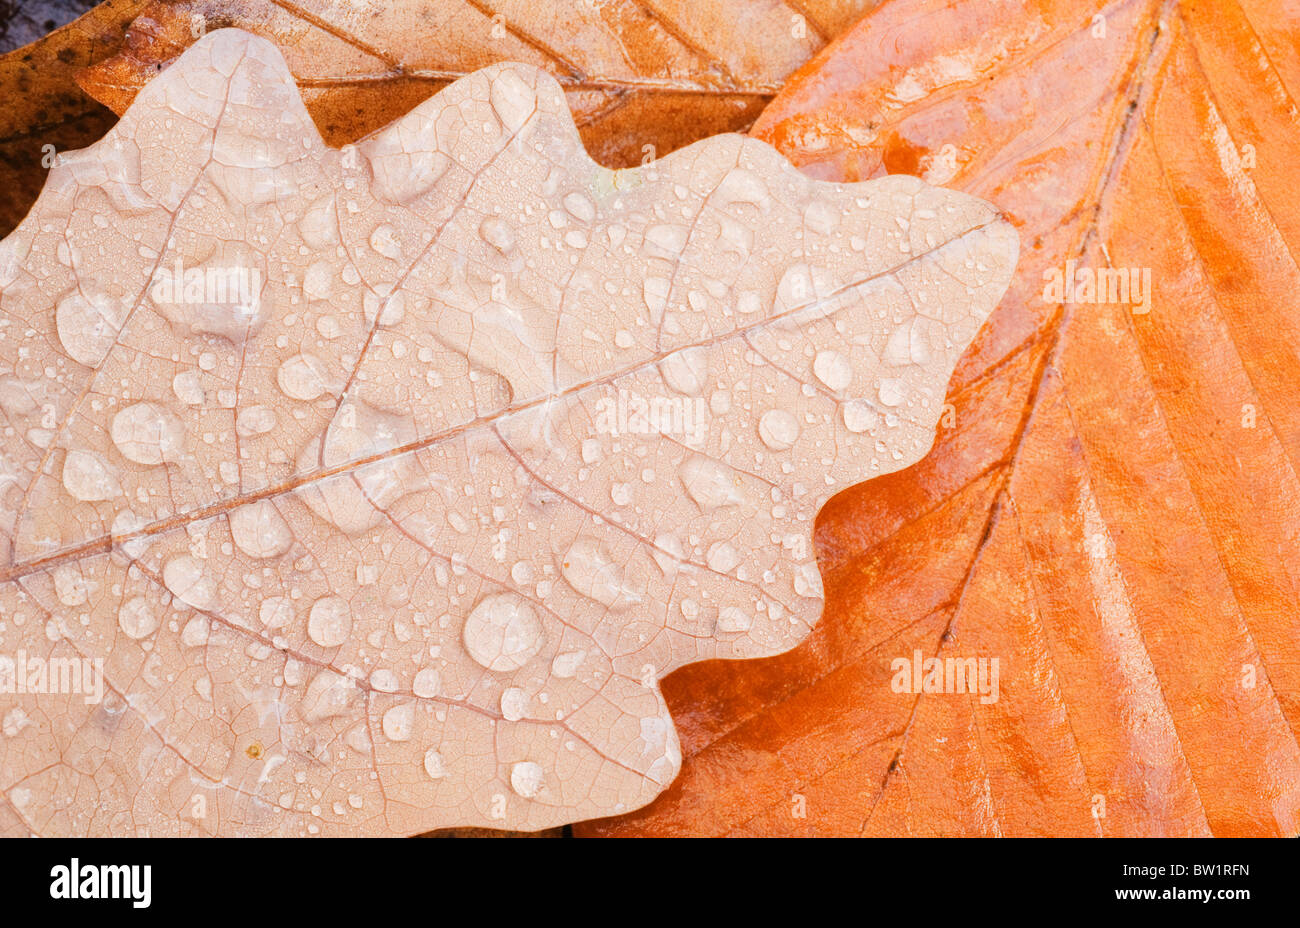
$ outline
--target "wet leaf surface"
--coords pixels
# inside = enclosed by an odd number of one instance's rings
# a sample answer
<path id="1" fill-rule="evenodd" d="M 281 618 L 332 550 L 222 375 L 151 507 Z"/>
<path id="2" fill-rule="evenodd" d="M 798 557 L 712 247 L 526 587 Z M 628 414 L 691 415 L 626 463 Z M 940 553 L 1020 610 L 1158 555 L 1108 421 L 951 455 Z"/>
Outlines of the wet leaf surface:
<path id="1" fill-rule="evenodd" d="M 735 134 L 708 139 L 643 168 L 613 172 L 586 157 L 559 83 L 528 64 L 497 65 L 471 75 L 359 144 L 334 151 L 320 139 L 278 50 L 263 39 L 226 29 L 209 34 L 146 86 L 121 122 L 93 148 L 63 155 L 29 218 L 0 245 L 0 404 L 7 439 L 0 453 L 0 651 L 49 668 L 102 658 L 102 702 L 81 691 L 6 697 L 0 753 L 0 824 L 10 834 L 408 834 L 451 825 L 535 830 L 643 806 L 677 776 L 681 753 L 658 680 L 690 662 L 776 655 L 803 640 L 821 612 L 822 585 L 810 544 L 813 518 L 831 493 L 917 461 L 931 445 L 949 373 L 1008 285 L 1018 250 L 1016 233 L 987 202 L 902 176 L 848 186 L 809 180 L 763 142 Z M 28 688 L 29 665 L 9 663 L 0 685 Z"/>

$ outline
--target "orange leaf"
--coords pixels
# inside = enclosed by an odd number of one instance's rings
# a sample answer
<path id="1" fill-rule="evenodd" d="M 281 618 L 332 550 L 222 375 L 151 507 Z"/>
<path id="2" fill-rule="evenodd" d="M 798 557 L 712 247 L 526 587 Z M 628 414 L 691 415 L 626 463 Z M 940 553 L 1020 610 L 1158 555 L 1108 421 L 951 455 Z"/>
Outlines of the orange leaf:
<path id="1" fill-rule="evenodd" d="M 847 181 L 904 171 L 990 199 L 1010 215 L 1025 244 L 1015 283 L 953 376 L 951 423 L 921 464 L 843 493 L 821 512 L 817 535 L 828 600 L 824 620 L 800 649 L 760 666 L 689 666 L 664 682 L 686 755 L 683 776 L 654 805 L 631 815 L 576 827 L 577 834 L 1096 835 L 1293 835 L 1300 831 L 1300 530 L 1299 270 L 1300 205 L 1294 180 L 1300 64 L 1294 6 L 1284 0 L 960 3 L 894 0 L 867 17 L 798 74 L 753 128 L 814 176 Z M 892 662 L 909 663 L 919 657 L 999 659 L 999 695 L 902 692 Z M 1084 281 L 1101 277 L 1107 301 L 1090 303 Z M 1144 293 L 1119 292 L 1121 268 Z"/>

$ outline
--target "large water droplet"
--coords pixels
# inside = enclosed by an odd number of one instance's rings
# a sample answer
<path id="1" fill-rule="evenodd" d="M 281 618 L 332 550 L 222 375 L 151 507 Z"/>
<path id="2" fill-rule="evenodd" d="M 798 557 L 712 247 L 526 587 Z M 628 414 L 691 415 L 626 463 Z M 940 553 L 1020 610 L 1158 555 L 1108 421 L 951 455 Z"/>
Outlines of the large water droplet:
<path id="1" fill-rule="evenodd" d="M 783 451 L 793 446 L 799 435 L 800 429 L 798 421 L 794 415 L 785 410 L 773 409 L 764 413 L 758 424 L 758 432 L 761 440 L 766 446 L 775 451 Z"/>
<path id="2" fill-rule="evenodd" d="M 619 609 L 641 601 L 641 596 L 634 590 L 628 588 L 624 582 L 623 567 L 615 562 L 601 544 L 593 539 L 580 537 L 570 547 L 561 561 L 561 572 L 564 578 L 575 591 L 612 609 Z"/>
<path id="3" fill-rule="evenodd" d="M 65 457 L 62 475 L 63 486 L 75 499 L 87 502 L 109 500 L 121 494 L 121 487 L 115 470 L 103 456 L 95 452 L 78 450 L 71 450 Z"/>
<path id="4" fill-rule="evenodd" d="M 233 542 L 240 551 L 252 558 L 273 558 L 283 554 L 289 549 L 293 537 L 290 527 L 272 501 L 263 499 L 231 510 L 228 518 Z"/>
<path id="5" fill-rule="evenodd" d="M 845 427 L 852 433 L 862 433 L 874 428 L 878 421 L 878 414 L 868 403 L 860 399 L 853 399 L 843 404 L 841 411 Z"/>
<path id="6" fill-rule="evenodd" d="M 512 228 L 501 217 L 489 216 L 482 221 L 479 231 L 482 238 L 495 249 L 503 254 L 507 254 L 514 249 L 516 242 L 516 237 Z"/>
<path id="7" fill-rule="evenodd" d="M 444 761 L 440 753 L 435 749 L 431 748 L 426 751 L 424 758 L 423 765 L 426 773 L 431 779 L 437 780 L 445 777 L 447 773 Z"/>
<path id="8" fill-rule="evenodd" d="M 715 630 L 719 632 L 730 633 L 736 633 L 748 631 L 753 624 L 753 616 L 749 613 L 734 606 L 722 607 L 719 613 Z"/>
<path id="9" fill-rule="evenodd" d="M 64 297 L 57 305 L 55 312 L 55 323 L 60 342 L 72 359 L 86 366 L 95 367 L 104 359 L 118 335 L 123 324 L 125 313 L 121 303 L 103 294 L 92 293 L 88 298 L 78 289 Z"/>
<path id="10" fill-rule="evenodd" d="M 163 583 L 176 599 L 196 609 L 209 611 L 216 603 L 216 585 L 212 578 L 207 575 L 202 562 L 190 555 L 186 554 L 174 557 L 165 564 L 163 571 Z"/>
<path id="11" fill-rule="evenodd" d="M 413 681 L 413 691 L 416 696 L 422 698 L 435 698 L 441 690 L 441 679 L 439 671 L 433 668 L 426 667 L 417 672 Z"/>
<path id="12" fill-rule="evenodd" d="M 347 640 L 352 628 L 352 619 L 351 608 L 347 601 L 337 595 L 327 595 L 317 600 L 310 610 L 308 622 L 308 636 L 318 645 L 325 648 L 332 648 L 340 646 Z"/>
<path id="13" fill-rule="evenodd" d="M 322 670 L 309 683 L 301 705 L 304 717 L 311 723 L 348 714 L 362 695 L 362 691 L 353 679 L 330 670 Z"/>
<path id="14" fill-rule="evenodd" d="M 414 714 L 413 707 L 408 704 L 403 704 L 388 709 L 384 714 L 382 720 L 382 728 L 385 735 L 389 740 L 396 742 L 404 742 L 410 740 L 413 734 L 414 724 Z"/>
<path id="15" fill-rule="evenodd" d="M 184 450 L 184 428 L 180 420 L 168 410 L 152 402 L 140 402 L 124 408 L 114 416 L 110 428 L 112 441 L 125 458 L 133 462 L 146 465 L 153 465 L 180 460 Z"/>
<path id="16" fill-rule="evenodd" d="M 491 81 L 490 100 L 492 107 L 506 130 L 511 133 L 519 133 L 537 110 L 537 96 L 533 88 L 529 86 L 519 74 L 513 70 L 506 68 L 498 72 Z"/>
<path id="17" fill-rule="evenodd" d="M 149 637 L 159 626 L 159 620 L 150 602 L 143 596 L 136 596 L 124 603 L 118 612 L 118 625 L 129 638 L 137 640 Z"/>
<path id="18" fill-rule="evenodd" d="M 691 498 L 705 511 L 739 502 L 743 499 L 735 472 L 721 463 L 701 455 L 692 455 L 683 462 L 678 471 L 678 475 Z"/>
<path id="19" fill-rule="evenodd" d="M 277 382 L 281 390 L 292 399 L 304 401 L 314 400 L 326 392 L 328 376 L 326 367 L 323 361 L 311 354 L 300 354 L 287 359 L 277 370 Z"/>
<path id="20" fill-rule="evenodd" d="M 544 769 L 538 764 L 531 761 L 515 763 L 512 767 L 510 777 L 512 789 L 522 798 L 531 799 L 538 795 L 542 786 L 544 778 Z"/>
<path id="21" fill-rule="evenodd" d="M 521 668 L 541 650 L 544 640 L 542 624 L 532 604 L 512 592 L 488 595 L 476 605 L 467 618 L 463 634 L 466 650 L 475 661 L 489 670 L 507 672 Z"/>
<path id="22" fill-rule="evenodd" d="M 844 390 L 851 384 L 853 377 L 853 368 L 847 357 L 835 350 L 825 350 L 817 353 L 814 360 L 813 369 L 814 374 L 830 391 L 837 392 Z"/>
<path id="23" fill-rule="evenodd" d="M 663 359 L 660 363 L 660 369 L 665 381 L 671 389 L 687 395 L 700 396 L 708 383 L 709 373 L 709 359 L 707 350 L 697 346 L 674 352 Z"/>

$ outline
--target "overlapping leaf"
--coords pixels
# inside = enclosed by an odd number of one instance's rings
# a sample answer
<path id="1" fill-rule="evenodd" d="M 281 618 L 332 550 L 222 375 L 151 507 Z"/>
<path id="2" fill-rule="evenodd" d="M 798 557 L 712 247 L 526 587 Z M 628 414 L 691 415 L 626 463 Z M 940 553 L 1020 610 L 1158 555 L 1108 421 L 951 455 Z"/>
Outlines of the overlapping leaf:
<path id="1" fill-rule="evenodd" d="M 754 128 L 814 177 L 847 180 L 909 172 L 995 201 L 1020 229 L 1026 251 L 1012 288 L 953 377 L 954 420 L 922 464 L 833 499 L 818 524 L 828 595 L 826 618 L 804 647 L 742 675 L 720 665 L 683 669 L 664 686 L 683 731 L 684 777 L 646 812 L 579 830 L 595 834 L 1140 835 L 1293 835 L 1300 831 L 1300 540 L 1300 383 L 1299 218 L 1294 162 L 1300 70 L 1295 5 L 1271 0 L 950 3 L 898 0 L 882 6 L 796 77 Z M 1000 659 L 1000 696 L 990 703 L 971 693 L 897 691 L 895 659 Z M 1117 270 L 1143 291 L 1120 292 Z"/>

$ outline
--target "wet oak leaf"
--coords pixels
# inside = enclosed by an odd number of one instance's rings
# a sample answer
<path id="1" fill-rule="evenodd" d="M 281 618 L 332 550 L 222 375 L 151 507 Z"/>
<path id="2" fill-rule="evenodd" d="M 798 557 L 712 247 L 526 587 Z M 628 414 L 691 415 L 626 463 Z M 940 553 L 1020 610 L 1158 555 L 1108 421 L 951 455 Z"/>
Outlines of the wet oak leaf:
<path id="1" fill-rule="evenodd" d="M 0 246 L 0 530 L 0 653 L 38 662 L 103 659 L 103 701 L 78 692 L 5 694 L 0 755 L 0 824 L 14 834 L 408 834 L 455 825 L 532 830 L 641 807 L 676 777 L 681 753 L 658 680 L 686 662 L 771 655 L 792 648 L 818 619 L 823 595 L 810 535 L 817 508 L 840 488 L 914 463 L 931 445 L 948 374 L 1011 280 L 1018 237 L 987 202 L 902 177 L 846 186 L 808 180 L 765 143 L 736 134 L 709 138 L 644 168 L 614 172 L 587 157 L 558 83 L 529 64 L 498 64 L 463 79 L 357 146 L 335 151 L 322 142 L 274 45 L 236 29 L 209 33 L 147 87 L 108 137 L 61 159 L 30 216 Z M 13 692 L 26 666 L 0 665 L 0 685 Z"/>
<path id="2" fill-rule="evenodd" d="M 1019 229 L 1024 247 L 1013 285 L 953 375 L 953 416 L 922 463 L 832 499 L 819 519 L 817 537 L 828 597 L 824 619 L 802 647 L 741 674 L 722 664 L 684 668 L 663 685 L 682 737 L 684 776 L 646 811 L 574 829 L 582 834 L 1087 835 L 1295 835 L 1300 829 L 1300 480 L 1299 208 L 1294 157 L 1300 72 L 1295 4 L 1272 0 L 959 3 L 895 0 L 871 14 L 793 79 L 753 129 L 813 177 L 849 181 L 906 172 L 997 202 Z M 895 691 L 894 660 L 1000 658 L 999 696 Z M 1143 290 L 1096 299 L 1083 285 L 1117 269 Z"/>

